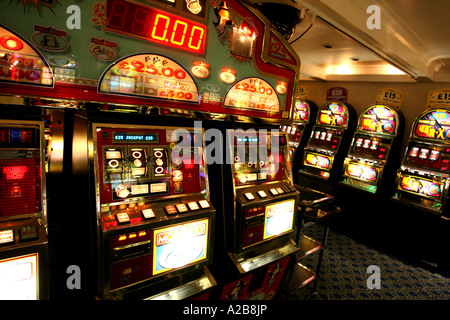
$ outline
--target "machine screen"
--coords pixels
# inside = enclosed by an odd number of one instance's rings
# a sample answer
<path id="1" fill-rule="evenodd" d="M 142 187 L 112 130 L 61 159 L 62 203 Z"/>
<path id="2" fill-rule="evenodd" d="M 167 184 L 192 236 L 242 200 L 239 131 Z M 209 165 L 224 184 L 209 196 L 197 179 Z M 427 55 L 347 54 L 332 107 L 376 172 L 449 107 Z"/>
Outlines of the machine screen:
<path id="1" fill-rule="evenodd" d="M 397 130 L 398 122 L 397 117 L 393 110 L 386 106 L 380 105 L 376 105 L 367 109 L 361 117 L 359 126 L 358 130 L 363 131 L 378 133 L 395 134 Z"/>
<path id="2" fill-rule="evenodd" d="M 29 255 L 0 260 L 0 300 L 38 300 L 38 268 L 37 264 L 38 258 L 38 253 L 30 254 Z"/>
<path id="3" fill-rule="evenodd" d="M 188 223 L 180 224 L 154 230 L 153 261 L 153 275 L 159 274 L 175 268 L 179 268 L 187 265 L 196 262 L 206 259 L 207 255 L 209 232 L 209 219 L 194 221 Z"/>
<path id="4" fill-rule="evenodd" d="M 285 134 L 272 134 L 267 130 L 256 132 L 233 132 L 234 137 L 232 141 L 233 145 L 233 163 L 232 168 L 236 186 L 240 186 L 275 181 L 280 181 L 288 179 L 287 169 L 287 157 L 289 156 L 287 146 L 287 138 Z"/>
<path id="5" fill-rule="evenodd" d="M 376 183 L 378 179 L 379 173 L 379 169 L 372 166 L 366 165 L 359 163 L 354 162 L 350 162 L 345 169 L 345 171 L 344 175 L 361 180 L 373 183 Z"/>
<path id="6" fill-rule="evenodd" d="M 440 182 L 431 180 L 416 176 L 406 175 L 402 175 L 399 184 L 398 188 L 405 191 L 422 196 L 433 198 L 441 198 L 444 188 L 444 184 Z"/>
<path id="7" fill-rule="evenodd" d="M 305 155 L 305 159 L 304 164 L 310 166 L 315 167 L 320 169 L 329 170 L 331 169 L 332 162 L 332 158 L 328 156 L 309 152 L 307 151 Z"/>
<path id="8" fill-rule="evenodd" d="M 100 200 L 101 204 L 123 201 L 132 198 L 151 198 L 156 196 L 179 195 L 202 192 L 206 187 L 206 181 L 202 155 L 202 145 L 198 146 L 197 142 L 202 140 L 192 132 L 184 130 L 186 137 L 182 136 L 174 137 L 174 128 L 152 128 L 148 127 L 136 128 L 120 128 L 100 126 L 96 129 L 98 165 L 99 163 Z M 187 142 L 190 146 L 187 153 L 178 158 L 172 158 L 172 152 L 179 141 Z"/>
<path id="9" fill-rule="evenodd" d="M 265 216 L 264 239 L 267 239 L 276 236 L 293 229 L 293 223 L 295 208 L 295 199 L 291 199 L 273 204 L 266 207 Z"/>
<path id="10" fill-rule="evenodd" d="M 449 172 L 450 166 L 450 147 L 442 145 L 421 143 L 416 141 L 410 141 L 407 149 L 404 164 L 408 166 L 412 166 L 424 168 L 435 171 L 444 172 Z"/>

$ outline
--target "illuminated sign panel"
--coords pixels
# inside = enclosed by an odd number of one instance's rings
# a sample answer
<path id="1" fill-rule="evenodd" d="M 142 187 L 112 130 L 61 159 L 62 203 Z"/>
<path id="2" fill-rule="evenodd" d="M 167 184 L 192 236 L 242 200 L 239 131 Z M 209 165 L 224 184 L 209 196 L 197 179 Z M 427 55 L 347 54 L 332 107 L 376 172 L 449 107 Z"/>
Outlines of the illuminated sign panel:
<path id="1" fill-rule="evenodd" d="M 328 125 L 343 127 L 347 127 L 348 123 L 348 111 L 344 104 L 337 102 L 329 102 L 321 107 L 317 120 L 317 124 Z"/>
<path id="2" fill-rule="evenodd" d="M 374 106 L 370 107 L 365 111 L 361 117 L 361 122 L 358 130 L 371 132 L 392 134 L 396 133 L 398 124 L 397 117 L 393 110 L 387 106 L 379 105 Z"/>
<path id="3" fill-rule="evenodd" d="M 440 182 L 418 177 L 406 175 L 403 175 L 399 183 L 398 188 L 405 191 L 422 196 L 434 198 L 440 198 L 444 189 L 444 184 Z"/>
<path id="4" fill-rule="evenodd" d="M 295 199 L 280 202 L 270 205 L 266 207 L 265 216 L 264 235 L 264 239 L 270 238 L 281 234 L 288 231 L 292 230 L 293 226 Z"/>
<path id="5" fill-rule="evenodd" d="M 309 119 L 309 107 L 306 101 L 300 99 L 295 101 L 294 113 L 293 120 L 296 121 L 308 121 Z"/>
<path id="6" fill-rule="evenodd" d="M 37 264 L 38 256 L 36 252 L 35 254 L 1 260 L 0 261 L 0 300 L 38 300 L 38 279 Z"/>
<path id="7" fill-rule="evenodd" d="M 331 157 L 326 156 L 313 153 L 307 153 L 305 159 L 305 165 L 307 165 L 321 169 L 329 170 L 331 167 Z"/>
<path id="8" fill-rule="evenodd" d="M 9 30 L 0 24 L 0 82 L 11 82 L 21 84 L 44 86 L 53 87 L 53 76 L 51 67 L 42 55 L 26 40 L 19 35 Z"/>
<path id="9" fill-rule="evenodd" d="M 117 94 L 173 100 L 198 103 L 198 89 L 196 83 L 187 71 L 180 65 L 176 62 L 166 57 L 153 54 L 142 54 L 138 55 L 134 55 L 124 58 L 108 68 L 103 75 L 99 83 L 99 92 L 104 93 Z"/>
<path id="10" fill-rule="evenodd" d="M 249 109 L 274 113 L 279 113 L 280 109 L 280 105 L 278 97 L 275 91 L 269 83 L 259 78 L 247 78 L 238 82 L 230 89 L 225 98 L 224 105 L 226 107 L 230 107 L 242 109 Z"/>
<path id="11" fill-rule="evenodd" d="M 206 38 L 206 26 L 177 16 L 172 14 L 133 2 L 118 0 L 107 0 L 107 16 L 109 23 L 103 28 L 106 30 L 134 37 L 144 38 L 146 40 L 166 46 L 170 46 L 176 48 L 200 54 L 204 53 Z"/>
<path id="12" fill-rule="evenodd" d="M 209 223 L 208 218 L 165 228 L 155 229 L 154 234 L 153 276 L 173 269 L 178 268 L 203 260 L 207 258 Z"/>
<path id="13" fill-rule="evenodd" d="M 450 140 L 450 111 L 445 109 L 435 109 L 421 115 L 414 124 L 413 131 L 413 136 L 419 138 L 423 138 L 437 140 L 446 141 Z"/>
<path id="14" fill-rule="evenodd" d="M 345 175 L 346 175 L 350 177 L 369 182 L 376 182 L 378 178 L 379 170 L 378 168 L 371 167 L 371 166 L 358 163 L 349 163 L 345 170 Z"/>

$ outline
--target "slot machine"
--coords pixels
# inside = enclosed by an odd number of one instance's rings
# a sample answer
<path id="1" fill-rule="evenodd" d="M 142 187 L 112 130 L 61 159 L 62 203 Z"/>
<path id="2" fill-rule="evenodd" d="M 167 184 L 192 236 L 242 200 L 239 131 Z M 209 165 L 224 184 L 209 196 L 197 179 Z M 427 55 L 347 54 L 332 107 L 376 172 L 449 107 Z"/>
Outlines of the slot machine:
<path id="1" fill-rule="evenodd" d="M 14 120 L 0 119 L 0 126 L 0 277 L 0 300 L 36 300 L 49 298 L 49 261 L 46 187 L 44 155 L 44 122 L 40 120 Z"/>
<path id="2" fill-rule="evenodd" d="M 281 126 L 281 130 L 288 134 L 289 142 L 289 152 L 293 175 L 295 176 L 298 169 L 299 156 L 301 158 L 301 152 L 296 152 L 299 150 L 303 150 L 307 142 L 306 137 L 309 137 L 311 129 L 311 119 L 315 119 L 317 111 L 314 103 L 305 99 L 299 98 L 295 100 L 293 120 L 292 124 Z M 294 181 L 296 180 L 294 176 Z"/>
<path id="3" fill-rule="evenodd" d="M 270 259 L 263 262 L 252 257 L 253 264 L 278 285 L 284 273 L 286 259 L 298 248 L 288 240 L 292 222 L 277 217 L 291 216 L 291 209 L 296 210 L 296 191 L 290 189 L 290 165 L 286 135 L 274 133 L 268 138 L 261 132 L 261 141 L 279 143 L 270 161 L 279 161 L 282 171 L 264 180 L 260 167 L 249 168 L 252 172 L 242 173 L 250 179 L 258 175 L 268 197 L 251 201 L 243 194 L 246 203 L 239 204 L 233 193 L 238 191 L 232 185 L 234 178 L 229 167 L 227 179 L 231 196 L 222 199 L 222 167 L 212 180 L 201 150 L 207 144 L 202 133 L 196 134 L 194 122 L 198 120 L 207 129 L 237 129 L 241 123 L 259 129 L 278 129 L 292 121 L 292 99 L 298 79 L 299 58 L 279 32 L 272 28 L 269 20 L 254 7 L 240 1 L 155 1 L 103 0 L 95 3 L 81 2 L 76 5 L 90 16 L 89 22 L 83 25 L 83 34 L 92 35 L 86 40 L 81 34 L 67 28 L 65 8 L 54 2 L 24 11 L 25 3 L 15 2 L 4 8 L 0 30 L 9 32 L 0 44 L 10 55 L 5 55 L 0 64 L 14 56 L 21 56 L 12 63 L 16 69 L 3 76 L 9 80 L 0 89 L 2 93 L 56 101 L 53 106 L 64 109 L 64 146 L 64 167 L 58 181 L 66 181 L 62 199 L 71 205 L 65 207 L 58 240 L 61 245 L 71 244 L 59 269 L 64 273 L 69 265 L 79 266 L 84 280 L 94 277 L 95 297 L 101 299 L 190 299 L 215 287 L 215 277 L 208 270 L 216 253 L 216 234 L 224 228 L 222 218 L 216 219 L 216 210 L 228 202 L 239 205 L 240 231 L 247 230 L 231 242 L 234 256 L 251 248 L 271 246 L 279 238 L 280 247 L 266 253 Z M 262 217 L 268 212 L 276 215 L 267 217 L 266 226 L 270 226 L 261 239 L 241 223 L 245 221 L 243 209 L 259 233 Z M 171 152 L 184 141 L 192 141 L 181 155 L 193 157 L 179 161 Z M 41 23 L 41 10 L 55 15 L 51 29 Z M 15 41 L 31 38 L 29 48 Z M 184 137 L 172 134 L 177 128 L 184 129 Z M 82 288 L 91 296 L 90 285 L 83 282 Z M 273 184 L 273 194 L 265 188 Z M 270 254 L 278 251 L 275 260 Z M 256 274 L 248 271 L 244 277 Z"/>
<path id="4" fill-rule="evenodd" d="M 156 126 L 128 124 L 90 122 L 93 153 L 92 168 L 94 168 L 96 197 L 96 212 L 98 227 L 98 294 L 101 299 L 186 299 L 205 292 L 214 286 L 215 282 L 206 266 L 212 262 L 212 236 L 215 225 L 215 210 L 210 201 L 208 193 L 208 176 L 203 157 L 202 131 L 195 133 L 193 127 Z M 184 141 L 184 147 L 176 152 L 179 141 Z"/>
<path id="5" fill-rule="evenodd" d="M 297 210 L 299 194 L 292 182 L 287 134 L 275 128 L 254 128 L 248 124 L 238 129 L 226 129 L 226 149 L 227 161 L 220 169 L 223 176 L 223 182 L 221 218 L 223 222 L 223 242 L 217 242 L 214 270 L 218 284 L 217 299 L 224 300 L 248 299 L 252 297 L 259 299 L 273 299 L 278 291 L 285 273 L 289 268 L 292 256 L 299 250 L 292 238 L 297 223 Z"/>
<path id="6" fill-rule="evenodd" d="M 392 199 L 397 202 L 418 208 L 427 212 L 431 212 L 440 215 L 447 216 L 448 196 L 450 165 L 450 147 L 449 143 L 450 135 L 450 110 L 447 108 L 432 108 L 427 110 L 417 117 L 413 123 L 409 141 L 400 167 L 397 172 L 396 187 L 395 193 Z"/>
<path id="7" fill-rule="evenodd" d="M 365 109 L 361 114 L 358 121 L 357 129 L 354 134 L 352 142 L 344 163 L 340 184 L 371 194 L 380 194 L 382 190 L 391 188 L 395 180 L 395 174 L 392 163 L 396 158 L 399 147 L 397 136 L 401 136 L 403 125 L 403 118 L 401 113 L 389 106 L 380 104 L 374 104 Z"/>
<path id="8" fill-rule="evenodd" d="M 315 124 L 312 129 L 307 145 L 304 150 L 299 172 L 298 185 L 332 194 L 334 187 L 340 175 L 345 155 L 344 153 L 348 148 L 351 141 L 351 135 L 354 129 L 355 116 L 353 108 L 339 101 L 328 101 L 319 108 Z"/>

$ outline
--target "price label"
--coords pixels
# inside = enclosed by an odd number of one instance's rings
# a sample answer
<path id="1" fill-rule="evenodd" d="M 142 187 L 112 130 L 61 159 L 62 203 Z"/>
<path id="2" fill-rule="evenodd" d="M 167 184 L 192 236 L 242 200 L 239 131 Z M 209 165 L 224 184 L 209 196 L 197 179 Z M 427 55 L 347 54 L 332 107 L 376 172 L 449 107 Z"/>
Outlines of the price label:
<path id="1" fill-rule="evenodd" d="M 389 105 L 398 110 L 400 109 L 403 98 L 403 94 L 399 91 L 394 89 L 384 88 L 386 89 L 381 89 L 378 91 L 376 99 L 376 103 L 385 104 Z"/>
<path id="2" fill-rule="evenodd" d="M 440 90 L 435 90 L 429 93 L 428 97 L 427 106 L 428 108 L 445 107 L 450 107 L 450 89 L 438 89 Z"/>

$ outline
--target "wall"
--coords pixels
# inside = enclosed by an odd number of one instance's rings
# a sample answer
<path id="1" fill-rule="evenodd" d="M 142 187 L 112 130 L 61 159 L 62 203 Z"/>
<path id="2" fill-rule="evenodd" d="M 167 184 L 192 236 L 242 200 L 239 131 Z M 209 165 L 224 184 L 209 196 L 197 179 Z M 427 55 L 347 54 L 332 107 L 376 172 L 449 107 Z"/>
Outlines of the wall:
<path id="1" fill-rule="evenodd" d="M 450 83 L 420 83 L 376 82 L 329 82 L 301 81 L 298 86 L 306 86 L 309 90 L 308 100 L 313 101 L 319 108 L 326 100 L 326 94 L 328 89 L 334 87 L 345 87 L 348 91 L 348 98 L 347 102 L 354 108 L 358 117 L 363 110 L 370 105 L 375 103 L 376 95 L 379 89 L 390 88 L 395 89 L 403 93 L 403 101 L 400 109 L 404 115 L 405 125 L 402 143 L 402 156 L 407 145 L 413 123 L 416 117 L 426 109 L 428 94 L 432 91 L 439 89 L 450 89 Z"/>

